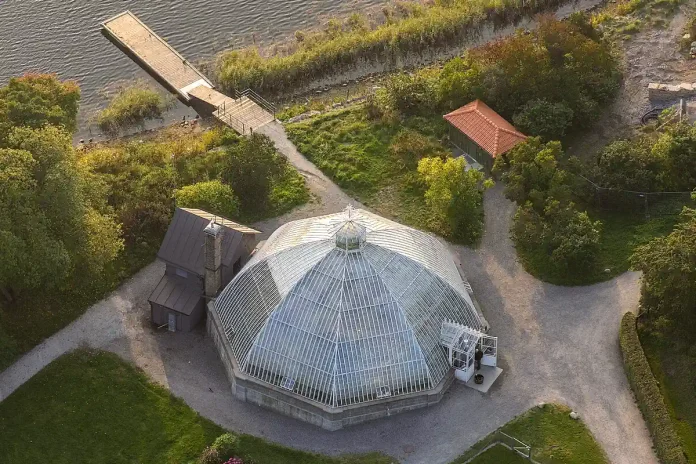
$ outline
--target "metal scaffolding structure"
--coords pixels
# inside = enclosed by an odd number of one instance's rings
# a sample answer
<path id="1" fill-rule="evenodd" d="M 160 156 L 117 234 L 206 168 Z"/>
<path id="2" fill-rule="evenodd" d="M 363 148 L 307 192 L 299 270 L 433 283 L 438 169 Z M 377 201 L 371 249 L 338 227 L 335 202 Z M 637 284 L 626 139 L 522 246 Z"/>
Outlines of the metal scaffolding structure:
<path id="1" fill-rule="evenodd" d="M 250 377 L 331 407 L 340 407 L 434 389 L 444 379 L 450 368 L 448 354 L 441 344 L 441 328 L 444 321 L 451 321 L 479 332 L 485 330 L 467 290 L 469 284 L 463 280 L 446 246 L 433 236 L 385 219 L 368 212 L 349 209 L 341 213 L 292 222 L 280 227 L 225 289 L 215 303 L 226 336 L 240 369 Z"/>

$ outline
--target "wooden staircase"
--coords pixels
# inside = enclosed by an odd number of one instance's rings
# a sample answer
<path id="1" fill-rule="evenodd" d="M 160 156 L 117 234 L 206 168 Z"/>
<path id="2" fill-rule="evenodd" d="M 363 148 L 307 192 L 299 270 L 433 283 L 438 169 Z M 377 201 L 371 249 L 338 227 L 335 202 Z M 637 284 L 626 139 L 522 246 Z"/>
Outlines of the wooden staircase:
<path id="1" fill-rule="evenodd" d="M 227 97 L 213 114 L 214 117 L 235 130 L 242 135 L 246 135 L 275 120 L 274 115 L 269 112 L 247 96 L 242 96 L 241 98 L 235 99 Z"/>

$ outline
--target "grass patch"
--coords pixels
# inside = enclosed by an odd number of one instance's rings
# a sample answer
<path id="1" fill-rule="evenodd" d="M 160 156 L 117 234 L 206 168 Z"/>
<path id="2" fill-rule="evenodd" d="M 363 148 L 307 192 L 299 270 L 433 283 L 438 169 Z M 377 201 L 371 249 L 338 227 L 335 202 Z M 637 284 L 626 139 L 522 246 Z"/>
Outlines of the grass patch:
<path id="1" fill-rule="evenodd" d="M 530 462 L 517 453 L 501 445 L 496 445 L 491 448 L 474 459 L 470 464 L 527 464 Z"/>
<path id="2" fill-rule="evenodd" d="M 441 118 L 409 117 L 401 121 L 370 120 L 361 104 L 346 109 L 327 113 L 301 122 L 287 125 L 286 129 L 290 139 L 304 155 L 351 196 L 385 216 L 420 229 L 429 229 L 428 210 L 424 198 L 425 187 L 421 184 L 414 166 L 401 165 L 391 152 L 393 143 L 402 130 L 412 130 L 426 136 L 436 151 L 443 153 L 449 151 L 441 142 L 447 130 Z"/>
<path id="3" fill-rule="evenodd" d="M 0 454 L 9 462 L 19 464 L 40 462 L 50 458 L 50 462 L 58 464 L 99 463 L 182 463 L 197 457 L 201 450 L 223 432 L 220 427 L 201 417 L 163 388 L 149 382 L 145 375 L 110 353 L 84 351 L 80 350 L 66 355 L 52 363 L 0 404 Z"/>
<path id="4" fill-rule="evenodd" d="M 503 426 L 499 430 L 531 446 L 533 459 L 543 464 L 549 463 L 580 464 L 596 464 L 609 463 L 604 452 L 581 420 L 574 420 L 569 417 L 570 409 L 562 405 L 548 404 L 541 408 L 534 408 L 519 416 Z M 479 442 L 451 464 L 461 464 L 494 441 L 495 432 Z M 474 461 L 478 464 L 490 462 L 504 462 L 506 461 Z M 519 461 L 508 461 L 514 463 Z"/>
<path id="5" fill-rule="evenodd" d="M 53 464 L 160 464 L 164 463 L 181 464 L 193 462 L 206 447 L 225 430 L 199 415 L 165 389 L 149 381 L 143 372 L 110 353 L 79 350 L 63 356 L 49 365 L 0 404 L 0 456 L 14 464 L 27 464 L 45 461 L 48 457 Z M 266 464 L 389 464 L 395 460 L 380 454 L 328 457 L 299 451 L 273 444 L 252 436 L 240 435 L 235 446 L 235 452 L 246 460 Z"/>
<path id="6" fill-rule="evenodd" d="M 600 242 L 600 249 L 595 263 L 589 271 L 582 273 L 573 272 L 572 268 L 568 273 L 561 273 L 551 260 L 551 256 L 545 250 L 537 248 L 532 250 L 520 248 L 517 249 L 519 259 L 530 274 L 542 280 L 553 284 L 570 286 L 577 285 L 587 285 L 608 280 L 629 270 L 630 266 L 629 259 L 636 247 L 646 243 L 656 237 L 668 235 L 678 221 L 678 212 L 680 208 L 675 206 L 673 212 L 666 212 L 662 215 L 647 219 L 643 214 L 587 210 L 593 220 L 601 220 L 603 224 Z"/>
<path id="7" fill-rule="evenodd" d="M 8 307 L 0 304 L 0 371 L 6 369 L 20 356 L 79 317 L 93 304 L 103 298 L 143 267 L 154 260 L 157 249 L 146 244 L 142 244 L 136 247 L 128 247 L 114 262 L 110 263 L 99 278 L 89 275 L 76 274 L 61 288 L 41 291 L 25 295 L 14 304 Z"/>
<path id="8" fill-rule="evenodd" d="M 638 325 L 638 331 L 641 343 L 652 372 L 657 381 L 674 428 L 681 442 L 684 452 L 690 462 L 696 460 L 696 379 L 693 374 L 696 370 L 696 338 L 693 331 L 671 327 L 660 320 L 652 320 L 643 318 Z"/>

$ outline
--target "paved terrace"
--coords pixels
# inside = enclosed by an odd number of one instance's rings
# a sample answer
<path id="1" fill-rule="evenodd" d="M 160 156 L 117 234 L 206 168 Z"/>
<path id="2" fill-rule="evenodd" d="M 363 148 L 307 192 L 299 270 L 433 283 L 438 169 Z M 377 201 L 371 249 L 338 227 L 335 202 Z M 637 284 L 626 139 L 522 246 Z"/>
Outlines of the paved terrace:
<path id="1" fill-rule="evenodd" d="M 499 337 L 499 364 L 506 370 L 488 394 L 481 394 L 456 382 L 438 405 L 338 431 L 330 432 L 234 399 L 213 342 L 207 338 L 203 328 L 189 334 L 154 331 L 149 321 L 148 296 L 163 272 L 163 263 L 152 263 L 104 300 L 91 307 L 85 315 L 31 351 L 0 375 L 0 399 L 5 397 L 58 356 L 81 345 L 110 350 L 130 360 L 204 416 L 229 429 L 254 434 L 288 446 L 332 454 L 383 451 L 406 463 L 447 463 L 490 432 L 540 402 L 563 402 L 577 410 L 615 464 L 657 464 L 646 428 L 623 373 L 617 334 L 622 314 L 637 309 L 639 294 L 639 274 L 629 272 L 605 283 L 584 287 L 560 287 L 540 282 L 525 272 L 518 261 L 507 231 L 515 206 L 503 197 L 501 185 L 485 193 L 486 224 L 481 248 L 454 247 L 494 334 Z M 267 233 L 285 221 L 342 210 L 351 200 L 298 152 L 276 122 L 264 130 L 307 179 L 311 190 L 320 199 L 279 218 L 256 225 Z"/>

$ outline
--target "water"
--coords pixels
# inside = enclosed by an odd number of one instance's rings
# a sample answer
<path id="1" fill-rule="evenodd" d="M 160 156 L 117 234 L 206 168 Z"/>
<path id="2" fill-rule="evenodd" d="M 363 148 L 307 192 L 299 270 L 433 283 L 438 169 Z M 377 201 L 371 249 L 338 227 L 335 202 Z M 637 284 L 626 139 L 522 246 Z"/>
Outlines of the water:
<path id="1" fill-rule="evenodd" d="M 183 1 L 149 0 L 130 1 L 116 0 L 0 0 L 0 85 L 4 85 L 10 78 L 29 72 L 56 72 L 60 78 L 77 80 L 82 90 L 80 119 L 81 135 L 85 134 L 89 118 L 107 103 L 106 93 L 119 85 L 141 79 L 155 83 L 141 68 L 109 42 L 100 32 L 100 22 L 127 9 L 132 11 L 187 58 L 195 62 L 211 56 L 224 48 L 243 46 L 255 42 L 261 44 L 290 36 L 295 30 L 313 27 L 333 15 L 342 16 L 384 3 L 384 0 L 193 0 Z M 168 118 L 179 117 L 189 111 L 180 103 Z"/>

